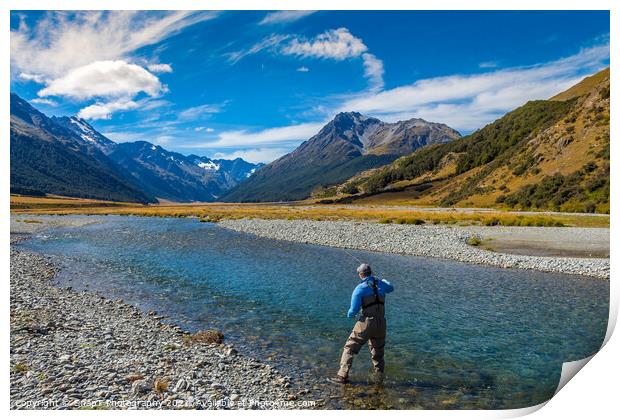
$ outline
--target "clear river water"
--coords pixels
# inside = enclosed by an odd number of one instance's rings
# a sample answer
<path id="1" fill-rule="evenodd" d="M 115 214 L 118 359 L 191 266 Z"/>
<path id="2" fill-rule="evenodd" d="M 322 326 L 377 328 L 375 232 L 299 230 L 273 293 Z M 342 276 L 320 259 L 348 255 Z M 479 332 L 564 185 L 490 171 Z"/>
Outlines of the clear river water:
<path id="1" fill-rule="evenodd" d="M 58 257 L 64 266 L 56 281 L 79 290 L 88 290 L 166 315 L 169 321 L 192 331 L 217 328 L 242 352 L 273 364 L 317 389 L 330 389 L 321 379 L 337 371 L 340 352 L 354 322 L 346 316 L 352 290 L 358 281 L 354 271 L 358 263 L 340 249 L 270 240 L 235 232 L 193 219 L 169 219 L 109 216 L 104 222 L 77 228 L 57 228 L 34 236 L 19 246 Z M 378 275 L 391 281 L 396 290 L 387 299 L 388 337 L 386 347 L 386 379 L 382 387 L 367 382 L 371 365 L 368 349 L 364 348 L 354 362 L 351 386 L 325 392 L 332 395 L 329 404 L 334 407 L 412 408 L 518 408 L 538 404 L 550 398 L 557 387 L 563 362 L 589 357 L 599 349 L 605 336 L 609 305 L 609 282 L 594 278 L 472 265 L 446 260 L 351 250 L 355 256 L 370 263 Z"/>

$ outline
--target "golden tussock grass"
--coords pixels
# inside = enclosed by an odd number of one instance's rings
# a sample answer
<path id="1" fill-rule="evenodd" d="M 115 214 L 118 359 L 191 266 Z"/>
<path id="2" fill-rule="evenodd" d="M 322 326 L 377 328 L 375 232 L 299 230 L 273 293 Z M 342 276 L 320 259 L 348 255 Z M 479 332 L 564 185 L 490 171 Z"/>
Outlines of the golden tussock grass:
<path id="1" fill-rule="evenodd" d="M 519 212 L 483 209 L 406 208 L 401 206 L 371 205 L 314 205 L 302 202 L 296 203 L 276 204 L 272 203 L 258 204 L 216 203 L 144 205 L 128 203 L 115 203 L 103 206 L 96 200 L 65 199 L 61 200 L 57 199 L 11 196 L 11 214 L 44 214 L 67 215 L 74 214 L 97 215 L 126 215 L 156 217 L 195 217 L 204 222 L 215 222 L 225 219 L 256 218 L 267 219 L 354 220 L 388 223 L 417 224 L 428 223 L 439 224 L 523 226 L 560 226 L 609 227 L 609 215 L 579 215 L 552 213 Z"/>

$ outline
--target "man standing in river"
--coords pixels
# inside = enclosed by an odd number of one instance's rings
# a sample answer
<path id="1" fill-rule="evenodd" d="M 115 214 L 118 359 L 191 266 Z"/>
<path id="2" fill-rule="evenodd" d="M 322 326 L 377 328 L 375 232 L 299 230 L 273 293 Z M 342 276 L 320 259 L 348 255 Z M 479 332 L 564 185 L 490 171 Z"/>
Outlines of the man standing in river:
<path id="1" fill-rule="evenodd" d="M 344 347 L 341 359 L 339 373 L 333 378 L 328 379 L 333 383 L 344 384 L 348 382 L 349 373 L 354 357 L 365 343 L 368 342 L 375 373 L 381 381 L 384 370 L 384 349 L 386 333 L 386 322 L 384 314 L 385 295 L 393 291 L 394 287 L 387 281 L 378 279 L 372 275 L 371 267 L 367 264 L 361 264 L 357 269 L 358 276 L 361 280 L 352 293 L 351 306 L 348 312 L 349 319 L 356 316 L 361 308 L 362 314 L 358 319 Z"/>

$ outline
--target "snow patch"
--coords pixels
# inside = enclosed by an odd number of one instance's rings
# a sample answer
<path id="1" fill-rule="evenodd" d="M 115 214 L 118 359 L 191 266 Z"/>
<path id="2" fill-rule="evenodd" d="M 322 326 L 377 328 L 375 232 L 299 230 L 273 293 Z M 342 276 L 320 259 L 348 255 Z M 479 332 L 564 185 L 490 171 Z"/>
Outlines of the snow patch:
<path id="1" fill-rule="evenodd" d="M 212 170 L 216 171 L 220 169 L 220 165 L 212 162 L 198 162 L 197 165 L 198 166 L 203 169 L 208 170 Z"/>

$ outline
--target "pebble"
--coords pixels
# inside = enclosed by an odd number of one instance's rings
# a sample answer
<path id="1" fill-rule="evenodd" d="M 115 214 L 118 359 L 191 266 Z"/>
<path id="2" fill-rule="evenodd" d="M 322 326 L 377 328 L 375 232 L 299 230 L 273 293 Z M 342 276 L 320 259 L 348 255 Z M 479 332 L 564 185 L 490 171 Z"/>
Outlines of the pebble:
<path id="1" fill-rule="evenodd" d="M 53 400 L 63 402 L 49 408 L 57 409 L 80 408 L 78 399 L 89 401 L 141 401 L 162 404 L 156 408 L 175 408 L 173 402 L 181 401 L 182 407 L 216 409 L 216 399 L 220 399 L 231 390 L 230 400 L 276 401 L 287 402 L 292 391 L 291 380 L 266 364 L 240 354 L 229 344 L 223 350 L 216 346 L 201 345 L 181 346 L 183 329 L 162 323 L 160 315 L 144 313 L 122 301 L 111 301 L 94 294 L 54 286 L 52 280 L 60 266 L 53 258 L 10 247 L 10 309 L 11 313 L 10 360 L 10 405 L 11 409 L 32 408 L 25 405 L 28 401 Z M 165 391 L 153 389 L 156 379 L 165 380 L 170 386 Z M 254 403 L 252 409 L 273 408 L 279 405 Z M 120 406 L 114 408 L 153 408 L 146 405 Z M 11 234 L 11 244 L 25 237 Z M 264 372 L 269 370 L 272 374 L 265 380 Z M 306 395 L 305 400 L 314 400 L 313 395 Z"/>
<path id="2" fill-rule="evenodd" d="M 610 260 L 606 258 L 585 258 L 528 256 L 516 255 L 494 252 L 466 244 L 468 240 L 478 234 L 466 227 L 437 225 L 410 225 L 384 224 L 364 222 L 292 220 L 236 219 L 219 221 L 219 226 L 240 232 L 250 233 L 262 237 L 293 242 L 317 244 L 325 246 L 412 255 L 455 260 L 468 263 L 508 268 L 526 269 L 588 276 L 606 279 L 610 279 Z M 539 229 L 546 235 L 552 235 L 554 230 L 563 228 L 531 227 L 527 229 Z"/>

